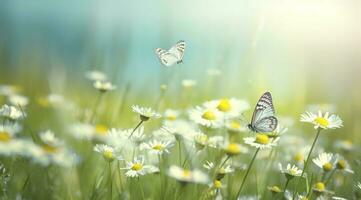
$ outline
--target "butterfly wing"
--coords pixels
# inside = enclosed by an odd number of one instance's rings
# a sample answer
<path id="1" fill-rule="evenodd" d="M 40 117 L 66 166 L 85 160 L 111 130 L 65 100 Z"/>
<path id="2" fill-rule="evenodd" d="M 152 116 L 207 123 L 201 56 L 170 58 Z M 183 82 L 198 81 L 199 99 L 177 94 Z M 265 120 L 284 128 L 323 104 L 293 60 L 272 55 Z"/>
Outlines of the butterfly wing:
<path id="1" fill-rule="evenodd" d="M 185 41 L 181 40 L 182 41 L 178 41 L 176 45 L 169 49 L 169 52 L 175 56 L 178 60 L 177 63 L 178 63 L 182 62 L 185 50 L 186 45 Z"/>
<path id="2" fill-rule="evenodd" d="M 271 93 L 269 92 L 265 92 L 260 98 L 256 105 L 252 118 L 251 123 L 252 127 L 257 130 L 257 125 L 263 125 L 265 124 L 261 123 L 263 119 L 267 119 L 271 117 L 273 117 L 274 119 L 275 111 L 273 105 Z M 277 124 L 277 118 L 276 120 L 276 126 Z"/>
<path id="3" fill-rule="evenodd" d="M 269 116 L 269 117 L 262 118 L 259 122 L 258 120 L 257 122 L 254 126 L 256 132 L 271 132 L 275 130 L 277 126 L 278 122 L 277 118 L 273 116 Z"/>
<path id="4" fill-rule="evenodd" d="M 178 62 L 178 58 L 173 54 L 166 50 L 159 48 L 158 47 L 155 51 L 155 52 L 158 56 L 158 57 L 163 65 L 168 66 L 170 66 Z"/>

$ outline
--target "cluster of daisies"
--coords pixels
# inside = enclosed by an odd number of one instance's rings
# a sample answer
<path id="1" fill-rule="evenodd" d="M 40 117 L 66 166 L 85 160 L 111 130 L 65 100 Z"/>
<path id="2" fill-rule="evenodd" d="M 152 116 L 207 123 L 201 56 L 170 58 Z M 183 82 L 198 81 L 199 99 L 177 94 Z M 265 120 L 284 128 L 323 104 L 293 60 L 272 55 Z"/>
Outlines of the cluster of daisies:
<path id="1" fill-rule="evenodd" d="M 109 183 L 125 183 L 132 179 L 140 181 L 142 177 L 149 177 L 160 182 L 161 191 L 174 190 L 174 199 L 183 199 L 182 188 L 187 185 L 200 185 L 199 199 L 295 199 L 299 200 L 314 199 L 347 199 L 337 195 L 336 187 L 345 183 L 346 177 L 355 173 L 345 155 L 358 149 L 351 141 L 343 140 L 333 143 L 337 153 L 328 152 L 323 149 L 319 139 L 327 134 L 327 130 L 341 128 L 343 123 L 339 116 L 325 112 L 314 112 L 318 105 L 309 106 L 311 111 L 301 115 L 300 121 L 312 124 L 315 130 L 312 142 L 296 133 L 285 134 L 295 122 L 290 117 L 279 117 L 279 124 L 273 132 L 265 133 L 251 133 L 246 126 L 246 120 L 243 113 L 250 109 L 250 104 L 245 100 L 234 98 L 227 98 L 212 100 L 185 110 L 166 109 L 161 113 L 158 108 L 150 108 L 134 105 L 131 108 L 136 119 L 132 125 L 125 129 L 119 128 L 112 128 L 98 122 L 99 105 L 104 94 L 116 88 L 103 72 L 93 71 L 86 74 L 95 89 L 99 91 L 99 97 L 95 100 L 93 108 L 83 114 L 81 120 L 66 125 L 66 130 L 74 139 L 91 142 L 94 151 L 104 159 L 103 165 L 108 167 L 110 172 Z M 39 133 L 33 132 L 24 121 L 28 118 L 27 107 L 30 101 L 27 97 L 20 95 L 16 87 L 0 86 L 0 94 L 6 98 L 6 104 L 0 107 L 0 155 L 7 157 L 16 155 L 27 158 L 32 162 L 44 166 L 55 165 L 63 167 L 70 167 L 86 161 L 52 130 L 44 130 Z M 57 94 L 51 94 L 38 99 L 37 103 L 44 107 L 53 107 L 62 110 L 71 110 L 76 118 L 81 109 L 76 104 Z M 263 181 L 267 184 L 260 195 L 257 188 L 256 194 L 245 194 L 246 189 L 255 182 L 249 176 L 252 172 L 265 175 Z M 361 183 L 355 182 L 354 193 L 348 197 L 360 198 Z M 186 88 L 192 87 L 197 83 L 192 80 L 183 80 L 182 85 Z M 177 190 L 167 185 L 165 180 L 174 180 L 178 183 Z M 111 192 L 117 187 L 110 184 L 110 198 L 116 197 Z M 215 70 L 208 70 L 212 77 L 220 73 Z M 129 193 L 126 188 L 120 188 L 120 193 Z M 262 165 L 262 171 L 257 172 L 258 166 Z M 278 174 L 283 178 L 271 179 Z M 116 170 L 120 172 L 120 176 L 114 176 Z M 167 86 L 162 84 L 161 89 L 166 90 Z M 125 175 L 126 180 L 113 180 L 120 179 Z M 139 186 L 144 196 L 143 186 Z M 294 133 L 300 132 L 296 128 Z M 272 176 L 266 175 L 272 172 Z"/>

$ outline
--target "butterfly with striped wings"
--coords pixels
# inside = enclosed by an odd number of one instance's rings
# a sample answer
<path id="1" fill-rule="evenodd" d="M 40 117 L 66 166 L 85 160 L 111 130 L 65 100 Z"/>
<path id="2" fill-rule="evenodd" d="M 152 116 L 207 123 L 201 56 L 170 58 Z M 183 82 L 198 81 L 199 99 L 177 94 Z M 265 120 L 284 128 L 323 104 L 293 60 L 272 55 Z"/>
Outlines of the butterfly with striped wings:
<path id="1" fill-rule="evenodd" d="M 185 41 L 181 40 L 182 41 L 179 41 L 172 47 L 168 50 L 166 50 L 159 48 L 156 49 L 155 52 L 158 56 L 162 64 L 168 67 L 173 65 L 176 64 L 182 63 L 186 45 Z"/>
<path id="2" fill-rule="evenodd" d="M 248 127 L 251 131 L 256 132 L 271 132 L 275 130 L 277 126 L 278 122 L 277 118 L 274 116 L 275 112 L 272 101 L 272 97 L 270 92 L 265 92 L 260 98 L 257 104 L 253 113 L 252 119 L 250 124 L 248 124 Z"/>

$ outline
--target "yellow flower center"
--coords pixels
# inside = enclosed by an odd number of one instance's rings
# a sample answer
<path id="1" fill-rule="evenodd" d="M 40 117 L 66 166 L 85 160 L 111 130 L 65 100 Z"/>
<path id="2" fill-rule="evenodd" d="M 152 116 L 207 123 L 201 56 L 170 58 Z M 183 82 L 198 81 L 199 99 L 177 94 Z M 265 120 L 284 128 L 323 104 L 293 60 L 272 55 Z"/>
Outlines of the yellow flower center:
<path id="1" fill-rule="evenodd" d="M 0 132 L 0 142 L 6 142 L 10 141 L 11 137 L 10 134 L 4 131 Z"/>
<path id="2" fill-rule="evenodd" d="M 106 126 L 99 124 L 95 126 L 95 132 L 100 135 L 106 135 L 108 130 L 108 128 Z"/>
<path id="3" fill-rule="evenodd" d="M 270 188 L 271 191 L 276 193 L 280 193 L 281 191 L 281 190 L 278 186 L 274 186 Z"/>
<path id="4" fill-rule="evenodd" d="M 227 146 L 226 151 L 226 153 L 230 155 L 238 155 L 241 151 L 241 149 L 239 145 L 235 143 L 231 143 Z"/>
<path id="5" fill-rule="evenodd" d="M 298 162 L 302 162 L 304 159 L 304 155 L 301 153 L 296 153 L 294 156 L 294 160 Z"/>
<path id="6" fill-rule="evenodd" d="M 223 112 L 226 112 L 231 110 L 231 104 L 229 100 L 230 99 L 221 99 L 219 102 L 218 107 L 217 105 L 217 109 Z"/>
<path id="7" fill-rule="evenodd" d="M 347 167 L 347 164 L 345 160 L 339 160 L 336 165 L 338 169 L 343 170 Z"/>
<path id="8" fill-rule="evenodd" d="M 54 153 L 58 150 L 57 149 L 56 147 L 45 144 L 44 146 L 43 144 L 43 150 L 44 150 L 48 153 Z"/>
<path id="9" fill-rule="evenodd" d="M 333 167 L 331 163 L 327 162 L 329 163 L 326 163 L 321 167 L 325 170 L 323 171 L 328 171 L 332 170 L 332 166 Z"/>
<path id="10" fill-rule="evenodd" d="M 314 186 L 316 190 L 321 191 L 321 192 L 325 190 L 325 186 L 323 182 L 319 182 L 314 185 Z"/>
<path id="11" fill-rule="evenodd" d="M 329 123 L 329 122 L 326 118 L 320 117 L 318 117 L 314 120 L 315 122 L 316 123 L 322 127 L 328 127 Z"/>
<path id="12" fill-rule="evenodd" d="M 130 168 L 133 170 L 138 171 L 142 169 L 143 167 L 144 166 L 140 163 L 134 163 L 132 167 Z"/>
<path id="13" fill-rule="evenodd" d="M 183 177 L 187 178 L 191 177 L 191 171 L 187 170 L 183 170 L 182 175 Z"/>
<path id="14" fill-rule="evenodd" d="M 172 121 L 176 120 L 177 117 L 174 115 L 168 115 L 167 118 L 168 120 Z"/>
<path id="15" fill-rule="evenodd" d="M 269 139 L 269 137 L 267 135 L 263 134 L 258 134 L 257 133 L 255 142 L 257 143 L 266 145 L 267 144 L 270 142 Z"/>
<path id="16" fill-rule="evenodd" d="M 157 144 L 153 146 L 153 149 L 156 150 L 160 151 L 164 149 L 164 145 L 162 144 Z"/>
<path id="17" fill-rule="evenodd" d="M 216 179 L 213 183 L 213 186 L 216 188 L 221 188 L 222 186 L 222 185 L 221 181 L 217 180 Z"/>
<path id="18" fill-rule="evenodd" d="M 203 119 L 210 120 L 211 121 L 216 119 L 216 116 L 214 112 L 210 111 L 205 111 L 202 116 Z"/>
<path id="19" fill-rule="evenodd" d="M 239 129 L 241 127 L 240 123 L 236 122 L 237 121 L 233 121 L 230 123 L 230 127 L 233 129 Z"/>
<path id="20" fill-rule="evenodd" d="M 107 160 L 110 161 L 114 160 L 113 152 L 109 150 L 105 150 L 103 153 L 103 157 Z"/>

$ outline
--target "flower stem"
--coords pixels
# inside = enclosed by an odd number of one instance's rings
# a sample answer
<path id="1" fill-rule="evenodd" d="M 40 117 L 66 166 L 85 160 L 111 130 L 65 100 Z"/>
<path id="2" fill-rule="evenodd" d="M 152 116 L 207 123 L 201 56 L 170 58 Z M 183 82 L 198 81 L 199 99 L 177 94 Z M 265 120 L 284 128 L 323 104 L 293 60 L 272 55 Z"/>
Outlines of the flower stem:
<path id="1" fill-rule="evenodd" d="M 284 187 L 283 192 L 283 194 L 285 194 L 289 183 L 291 179 L 289 178 L 288 177 Z"/>
<path id="2" fill-rule="evenodd" d="M 181 163 L 182 156 L 181 158 L 182 154 L 181 147 L 181 142 L 182 141 L 178 140 L 178 149 L 179 163 L 180 167 L 182 162 Z"/>
<path id="3" fill-rule="evenodd" d="M 145 198 L 143 188 L 142 184 L 141 186 L 140 178 L 138 176 L 138 182 L 137 180 L 139 188 L 141 192 L 142 198 L 142 200 L 146 199 Z"/>
<path id="4" fill-rule="evenodd" d="M 219 169 L 221 169 L 229 159 L 230 158 L 229 154 L 224 161 L 223 161 L 219 167 Z"/>
<path id="5" fill-rule="evenodd" d="M 133 130 L 128 138 L 131 138 L 134 133 L 140 126 L 144 121 L 142 119 Z"/>
<path id="6" fill-rule="evenodd" d="M 329 176 L 325 182 L 325 185 L 327 185 L 331 179 L 336 170 L 336 168 L 332 170 Z"/>
<path id="7" fill-rule="evenodd" d="M 158 154 L 159 167 L 159 171 L 160 183 L 160 193 L 162 198 L 163 196 L 163 190 L 162 175 L 162 171 L 161 167 L 162 169 L 161 160 L 161 156 L 162 155 Z"/>
<path id="8" fill-rule="evenodd" d="M 111 162 L 108 162 L 109 170 L 109 175 L 110 189 L 110 199 L 112 199 L 112 173 L 111 166 Z"/>
<path id="9" fill-rule="evenodd" d="M 307 168 L 311 155 L 316 143 L 318 138 L 321 131 L 320 127 L 317 131 L 316 136 L 312 144 L 311 148 L 309 152 L 305 163 L 300 177 L 299 177 L 294 191 L 293 194 L 292 200 L 294 200 L 296 196 L 298 185 L 299 187 L 300 181 L 302 178 Z"/>
<path id="10" fill-rule="evenodd" d="M 90 121 L 92 124 L 97 113 L 101 98 L 102 98 L 103 94 L 104 93 L 100 92 L 94 104 L 93 110 L 90 120 Z"/>
<path id="11" fill-rule="evenodd" d="M 258 148 L 255 153 L 249 165 L 245 175 L 243 179 L 240 187 L 237 193 L 236 198 L 239 196 L 242 190 L 246 179 L 249 173 L 251 168 L 258 153 L 260 149 L 261 148 Z"/>

